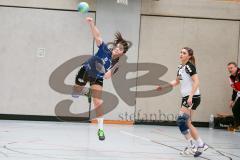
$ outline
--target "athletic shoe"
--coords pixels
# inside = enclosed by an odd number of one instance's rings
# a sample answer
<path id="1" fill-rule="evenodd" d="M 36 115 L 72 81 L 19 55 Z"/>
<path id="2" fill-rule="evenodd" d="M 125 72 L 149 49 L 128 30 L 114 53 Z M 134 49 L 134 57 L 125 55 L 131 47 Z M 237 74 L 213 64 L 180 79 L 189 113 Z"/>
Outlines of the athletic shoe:
<path id="1" fill-rule="evenodd" d="M 197 150 L 196 146 L 194 145 L 191 147 L 185 147 L 185 149 L 179 153 L 182 155 L 194 155 Z"/>
<path id="2" fill-rule="evenodd" d="M 102 140 L 106 140 L 105 139 L 104 131 L 100 129 L 99 128 L 97 135 L 98 133 L 99 140 L 104 141 Z"/>
<path id="3" fill-rule="evenodd" d="M 204 151 L 205 151 L 209 148 L 207 144 L 204 143 L 202 147 L 198 147 L 196 153 L 195 151 L 194 157 L 199 157 L 203 152 Z"/>

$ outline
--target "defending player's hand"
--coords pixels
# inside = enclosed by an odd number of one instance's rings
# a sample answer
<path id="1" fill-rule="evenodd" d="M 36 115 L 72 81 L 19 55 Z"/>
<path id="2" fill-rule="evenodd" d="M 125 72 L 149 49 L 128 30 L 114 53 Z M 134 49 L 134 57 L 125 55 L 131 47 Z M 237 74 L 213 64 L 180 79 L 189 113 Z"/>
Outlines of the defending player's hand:
<path id="1" fill-rule="evenodd" d="M 232 108 L 234 105 L 234 101 L 231 100 L 229 103 L 229 107 Z"/>

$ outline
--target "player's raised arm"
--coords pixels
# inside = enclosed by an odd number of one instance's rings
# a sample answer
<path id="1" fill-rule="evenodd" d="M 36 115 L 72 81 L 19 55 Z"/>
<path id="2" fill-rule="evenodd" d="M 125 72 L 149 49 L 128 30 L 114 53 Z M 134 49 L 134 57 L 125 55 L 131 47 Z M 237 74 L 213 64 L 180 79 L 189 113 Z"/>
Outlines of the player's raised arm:
<path id="1" fill-rule="evenodd" d="M 95 25 L 93 19 L 94 18 L 88 17 L 86 19 L 87 22 L 90 26 L 90 28 L 94 38 L 97 45 L 98 46 L 100 46 L 102 42 L 102 39 L 100 33 L 98 29 Z"/>

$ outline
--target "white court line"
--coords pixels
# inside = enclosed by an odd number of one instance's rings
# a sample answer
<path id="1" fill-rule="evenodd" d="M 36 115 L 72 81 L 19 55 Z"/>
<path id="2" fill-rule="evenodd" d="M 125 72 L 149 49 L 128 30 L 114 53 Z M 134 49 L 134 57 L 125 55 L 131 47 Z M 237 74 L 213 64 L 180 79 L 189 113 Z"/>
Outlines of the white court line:
<path id="1" fill-rule="evenodd" d="M 128 132 L 124 131 L 120 131 L 120 133 L 133 137 L 144 140 L 145 141 L 151 142 L 153 141 L 147 138 L 138 136 Z"/>
<path id="2" fill-rule="evenodd" d="M 120 131 L 120 133 L 133 137 L 146 141 L 162 145 L 166 147 L 168 147 L 175 150 L 180 151 L 181 151 L 181 150 L 173 146 L 168 145 L 155 141 L 148 138 L 142 137 L 139 136 L 125 131 Z M 200 156 L 198 157 L 206 160 L 212 160 L 206 157 Z M 230 160 L 232 160 L 231 157 Z"/>

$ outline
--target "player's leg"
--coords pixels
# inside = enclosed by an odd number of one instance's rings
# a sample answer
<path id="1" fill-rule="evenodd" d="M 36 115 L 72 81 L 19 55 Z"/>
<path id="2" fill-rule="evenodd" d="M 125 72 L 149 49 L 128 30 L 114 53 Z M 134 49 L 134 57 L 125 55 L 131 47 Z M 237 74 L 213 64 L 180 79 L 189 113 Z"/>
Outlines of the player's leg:
<path id="1" fill-rule="evenodd" d="M 202 152 L 208 149 L 208 147 L 203 141 L 199 135 L 198 131 L 197 131 L 196 127 L 193 126 L 192 122 L 192 118 L 194 113 L 196 109 L 199 105 L 201 100 L 200 97 L 193 97 L 193 105 L 190 110 L 189 108 L 190 117 L 188 121 L 188 125 L 191 136 L 195 140 L 197 147 L 196 152 L 195 150 L 194 156 L 197 157 L 202 154 Z"/>
<path id="2" fill-rule="evenodd" d="M 234 128 L 235 130 L 239 130 L 240 120 L 240 98 L 238 98 L 234 105 L 232 109 L 234 120 Z"/>
<path id="3" fill-rule="evenodd" d="M 85 86 L 88 80 L 88 76 L 86 71 L 84 67 L 82 66 L 78 72 L 78 73 L 75 78 L 75 85 L 73 87 L 73 91 L 72 96 L 77 98 L 78 97 L 81 95 L 87 95 L 87 97 L 90 93 L 90 90 L 87 88 Z"/>
<path id="4" fill-rule="evenodd" d="M 103 128 L 103 123 L 104 125 L 103 120 L 104 122 L 103 116 L 104 112 L 103 114 L 102 102 L 103 104 L 102 97 L 102 83 L 98 82 L 97 82 L 93 84 L 91 84 L 92 96 L 93 103 L 96 110 L 96 114 L 98 126 L 98 134 L 99 140 L 105 140 L 105 136 Z M 98 79 L 97 81 L 99 81 Z"/>
<path id="5" fill-rule="evenodd" d="M 188 109 L 183 106 L 182 106 L 180 110 L 179 114 L 177 118 L 177 124 L 179 128 L 181 133 L 182 133 L 186 140 L 187 140 L 188 144 L 180 154 L 194 154 L 194 147 L 195 149 L 194 141 L 189 131 L 188 122 L 190 118 L 190 114 Z"/>
<path id="6" fill-rule="evenodd" d="M 189 131 L 188 120 L 189 122 L 190 116 L 190 110 L 188 108 L 189 106 L 187 102 L 188 98 L 189 97 L 183 97 L 182 100 L 182 102 L 179 114 L 177 119 L 177 123 L 179 128 L 181 132 L 184 136 L 188 143 L 188 144 L 181 153 L 182 154 L 193 154 L 194 152 L 195 147 L 194 140 L 191 135 Z"/>
<path id="7" fill-rule="evenodd" d="M 194 112 L 193 110 L 190 110 L 190 117 L 188 121 L 188 125 L 190 133 L 192 137 L 197 143 L 198 146 L 202 146 L 203 145 L 203 141 L 200 139 L 198 142 L 199 137 L 200 138 L 197 130 L 193 125 L 191 120 Z"/>
<path id="8" fill-rule="evenodd" d="M 208 148 L 208 146 L 203 141 L 199 135 L 199 134 L 195 126 L 193 126 L 191 119 L 190 117 L 188 124 L 189 130 L 191 135 L 195 141 L 196 143 L 196 149 L 194 155 L 196 157 L 200 156 L 202 153 L 202 152 L 207 150 Z M 193 110 L 191 110 L 191 118 L 193 115 Z"/>

